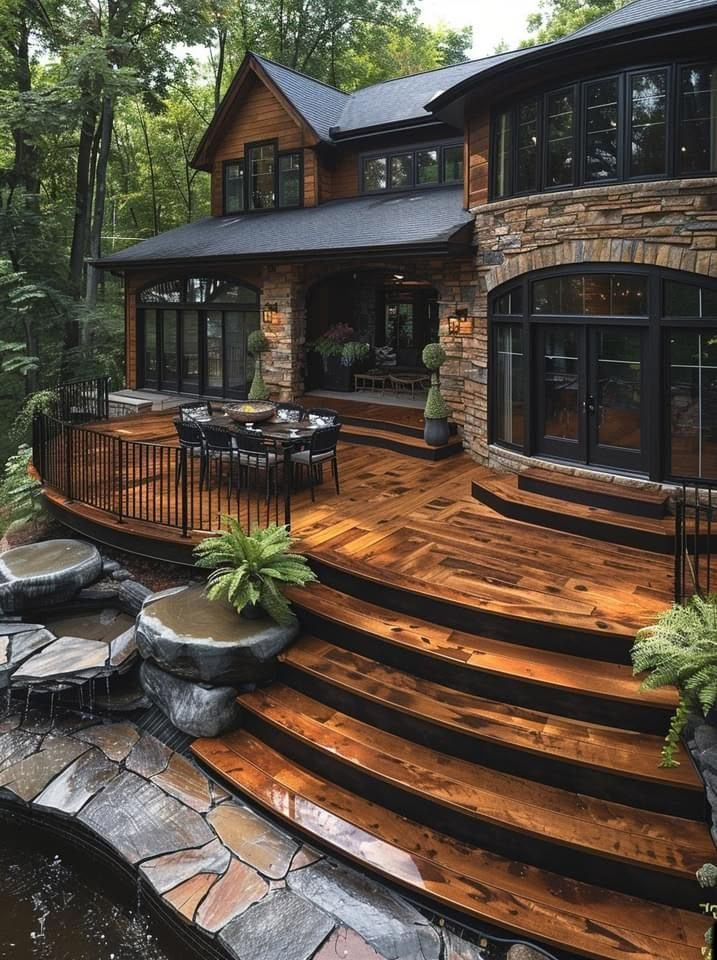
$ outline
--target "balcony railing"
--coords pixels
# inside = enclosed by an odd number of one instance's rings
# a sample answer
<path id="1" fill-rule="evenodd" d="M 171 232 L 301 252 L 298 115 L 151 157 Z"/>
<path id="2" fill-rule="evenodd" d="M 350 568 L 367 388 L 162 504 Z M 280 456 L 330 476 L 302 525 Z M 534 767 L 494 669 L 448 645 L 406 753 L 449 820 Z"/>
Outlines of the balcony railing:
<path id="1" fill-rule="evenodd" d="M 675 603 L 682 603 L 692 595 L 708 596 L 717 590 L 717 541 L 717 485 L 697 482 L 693 484 L 683 484 L 675 505 Z"/>
<path id="2" fill-rule="evenodd" d="M 224 515 L 239 521 L 245 529 L 276 523 L 291 524 L 290 460 L 288 452 L 282 465 L 267 478 L 263 457 L 243 454 L 240 462 L 234 453 L 226 451 L 202 458 L 177 445 L 130 440 L 46 414 L 38 414 L 33 421 L 33 463 L 43 484 L 70 502 L 80 502 L 111 517 L 118 523 L 146 523 L 174 530 L 184 538 L 194 531 L 210 532 L 220 530 Z"/>
<path id="3" fill-rule="evenodd" d="M 68 423 L 83 423 L 100 420 L 109 419 L 109 398 L 111 379 L 106 376 L 87 379 L 80 379 L 66 382 L 59 385 L 56 389 L 57 397 L 56 414 L 61 421 Z"/>

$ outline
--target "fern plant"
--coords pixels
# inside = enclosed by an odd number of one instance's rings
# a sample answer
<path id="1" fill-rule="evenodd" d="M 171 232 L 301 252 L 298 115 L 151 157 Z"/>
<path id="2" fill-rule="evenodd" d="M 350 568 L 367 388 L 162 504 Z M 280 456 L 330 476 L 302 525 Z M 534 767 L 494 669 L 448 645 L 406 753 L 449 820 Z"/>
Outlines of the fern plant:
<path id="1" fill-rule="evenodd" d="M 0 534 L 4 534 L 11 526 L 38 522 L 44 514 L 44 508 L 40 497 L 41 485 L 37 480 L 29 475 L 28 471 L 32 450 L 23 444 L 6 462 L 3 479 L 0 483 Z"/>
<path id="2" fill-rule="evenodd" d="M 228 528 L 214 537 L 206 539 L 195 547 L 196 566 L 213 570 L 208 579 L 207 595 L 210 600 L 225 599 L 234 606 L 239 614 L 248 604 L 259 604 L 280 625 L 290 625 L 295 619 L 288 602 L 282 591 L 282 584 L 302 586 L 317 579 L 304 557 L 291 551 L 293 541 L 286 526 L 271 525 L 265 528 L 257 528 L 247 535 L 237 521 L 227 517 L 223 519 Z"/>
<path id="3" fill-rule="evenodd" d="M 700 710 L 705 717 L 717 701 L 717 597 L 703 598 L 694 595 L 686 604 L 674 606 L 660 615 L 655 624 L 639 631 L 632 652 L 634 674 L 650 671 L 642 685 L 644 689 L 653 689 L 667 685 L 676 685 L 680 699 L 663 746 L 660 767 L 673 767 L 678 765 L 675 756 L 681 734 L 691 711 Z"/>

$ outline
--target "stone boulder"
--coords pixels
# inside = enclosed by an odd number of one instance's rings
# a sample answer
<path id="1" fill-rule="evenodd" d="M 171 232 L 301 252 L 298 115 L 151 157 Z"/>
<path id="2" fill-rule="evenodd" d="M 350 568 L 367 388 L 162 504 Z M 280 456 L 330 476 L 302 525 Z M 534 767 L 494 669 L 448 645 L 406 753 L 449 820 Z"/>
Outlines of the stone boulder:
<path id="1" fill-rule="evenodd" d="M 237 691 L 233 688 L 224 686 L 216 687 L 190 682 L 165 671 L 149 660 L 145 660 L 140 666 L 140 681 L 147 696 L 168 718 L 176 728 L 193 737 L 214 737 L 239 725 L 239 708 L 236 702 Z"/>
<path id="2" fill-rule="evenodd" d="M 70 599 L 80 590 L 99 578 L 102 570 L 102 557 L 95 546 L 81 541 L 66 539 L 59 539 L 25 545 L 8 550 L 0 556 L 0 610 L 9 613 L 19 612 L 29 608 L 39 608 L 64 602 Z"/>
<path id="3" fill-rule="evenodd" d="M 222 601 L 208 601 L 203 585 L 191 585 L 156 593 L 146 600 L 137 619 L 137 644 L 142 657 L 152 659 L 164 670 L 184 679 L 201 683 L 245 687 L 267 682 L 273 678 L 276 657 L 298 634 L 298 625 L 280 626 L 267 617 L 250 621 L 239 616 L 231 605 Z"/>

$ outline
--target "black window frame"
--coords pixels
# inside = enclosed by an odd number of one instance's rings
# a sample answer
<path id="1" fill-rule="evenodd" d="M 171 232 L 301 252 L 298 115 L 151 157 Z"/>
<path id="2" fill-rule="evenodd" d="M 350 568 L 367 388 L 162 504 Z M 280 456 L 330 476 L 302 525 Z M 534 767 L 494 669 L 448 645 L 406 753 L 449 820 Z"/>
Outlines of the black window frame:
<path id="1" fill-rule="evenodd" d="M 304 171 L 303 152 L 300 148 L 293 150 L 288 150 L 278 151 L 276 155 L 276 209 L 285 210 L 295 210 L 303 207 L 304 203 Z M 299 160 L 298 170 L 299 184 L 299 191 L 298 202 L 295 204 L 281 204 L 281 177 L 280 162 L 282 158 L 290 157 L 295 155 Z"/>
<path id="2" fill-rule="evenodd" d="M 246 212 L 246 178 L 245 171 L 246 169 L 244 157 L 239 157 L 235 159 L 224 160 L 222 164 L 222 211 L 225 216 L 235 215 Z M 227 168 L 233 165 L 241 165 L 242 173 L 241 207 L 237 210 L 227 210 Z"/>
<path id="3" fill-rule="evenodd" d="M 280 210 L 296 210 L 304 207 L 304 152 L 302 148 L 287 149 L 279 150 L 278 139 L 274 138 L 258 141 L 245 142 L 243 156 L 232 159 L 224 160 L 222 166 L 222 216 L 235 216 L 241 213 L 260 214 Z M 274 150 L 274 205 L 255 209 L 250 205 L 251 177 L 247 172 L 250 165 L 250 153 L 254 148 L 272 146 Z M 280 205 L 280 159 L 289 156 L 299 156 L 299 203 L 294 205 Z M 243 168 L 243 208 L 238 211 L 227 211 L 226 196 L 226 169 L 228 165 L 241 163 Z"/>
<path id="4" fill-rule="evenodd" d="M 585 75 L 572 82 L 548 87 L 494 105 L 490 115 L 489 202 L 496 202 L 516 197 L 536 195 L 615 184 L 704 178 L 717 175 L 717 163 L 713 171 L 679 172 L 679 133 L 681 126 L 681 112 L 680 79 L 684 70 L 693 67 L 711 67 L 717 71 L 717 55 L 631 65 L 627 68 Z M 665 136 L 665 160 L 663 173 L 631 174 L 632 117 L 631 82 L 633 77 L 657 71 L 666 71 Z M 614 79 L 618 79 L 617 177 L 589 181 L 585 176 L 587 121 L 586 101 L 588 84 Z M 574 152 L 573 175 L 571 182 L 557 185 L 548 185 L 547 109 L 549 97 L 572 88 L 575 114 L 573 126 Z M 535 189 L 517 190 L 518 176 L 518 112 L 521 105 L 538 99 L 538 146 L 539 160 L 538 181 Z M 497 152 L 498 140 L 498 118 L 507 113 L 510 119 L 510 138 L 509 187 L 502 195 L 496 189 L 498 166 Z"/>
<path id="5" fill-rule="evenodd" d="M 446 149 L 459 147 L 464 150 L 464 140 L 451 139 L 446 141 L 432 142 L 397 146 L 389 149 L 366 151 L 358 155 L 358 173 L 359 195 L 382 195 L 386 193 L 418 189 L 427 189 L 460 185 L 465 182 L 465 155 L 463 177 L 457 180 L 445 180 L 444 175 L 444 153 Z M 431 182 L 417 183 L 417 169 L 416 154 L 428 150 L 437 150 L 438 180 Z M 386 187 L 371 190 L 364 187 L 364 162 L 378 159 L 386 159 Z M 411 183 L 395 186 L 391 185 L 391 162 L 393 157 L 404 156 L 411 154 Z"/>

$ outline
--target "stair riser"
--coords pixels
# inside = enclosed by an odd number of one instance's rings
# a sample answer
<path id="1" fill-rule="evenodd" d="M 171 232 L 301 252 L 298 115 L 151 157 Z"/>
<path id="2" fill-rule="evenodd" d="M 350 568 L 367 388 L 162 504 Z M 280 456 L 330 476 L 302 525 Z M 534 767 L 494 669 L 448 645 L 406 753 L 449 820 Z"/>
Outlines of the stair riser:
<path id="1" fill-rule="evenodd" d="M 523 474 L 518 474 L 518 489 L 570 502 L 619 512 L 633 516 L 659 519 L 665 516 L 665 505 L 649 501 L 637 500 L 620 496 L 619 492 L 611 492 L 609 488 L 604 492 L 600 492 L 573 487 L 557 482 L 553 483 Z"/>
<path id="2" fill-rule="evenodd" d="M 343 427 L 340 437 L 341 441 L 354 444 L 363 445 L 385 449 L 411 457 L 431 461 L 438 461 L 464 452 L 461 443 L 450 443 L 440 447 L 434 447 L 424 446 L 418 447 L 401 442 L 399 435 L 394 439 L 379 436 L 373 437 L 360 434 L 352 434 L 349 427 Z"/>
<path id="3" fill-rule="evenodd" d="M 641 706 L 578 693 L 506 676 L 497 675 L 421 653 L 413 648 L 397 646 L 379 637 L 353 630 L 350 626 L 323 618 L 294 604 L 300 621 L 308 633 L 394 668 L 464 692 L 519 706 L 585 721 L 662 736 L 666 735 L 672 711 L 649 706 Z"/>
<path id="4" fill-rule="evenodd" d="M 568 511 L 560 513 L 555 511 L 513 502 L 496 495 L 475 481 L 471 484 L 473 497 L 501 515 L 512 519 L 575 535 L 618 545 L 664 554 L 672 554 L 674 550 L 674 535 L 654 533 L 610 524 L 600 520 L 575 516 Z"/>
<path id="5" fill-rule="evenodd" d="M 462 842 L 475 845 L 509 859 L 552 871 L 582 881 L 589 876 L 590 882 L 605 888 L 691 910 L 699 900 L 700 888 L 694 878 L 686 879 L 608 859 L 484 821 L 392 784 L 361 770 L 334 754 L 322 750 L 270 722 L 244 706 L 243 713 L 244 728 L 296 763 L 326 780 L 410 819 L 429 826 Z"/>
<path id="6" fill-rule="evenodd" d="M 422 593 L 399 589 L 377 580 L 369 580 L 324 562 L 321 557 L 309 554 L 310 564 L 324 584 L 349 595 L 389 609 L 461 631 L 478 634 L 509 642 L 518 641 L 522 645 L 609 662 L 629 664 L 631 640 L 611 634 L 607 629 L 603 632 L 582 631 L 557 625 L 547 626 L 531 621 L 513 619 L 486 611 L 461 606 L 448 600 Z"/>
<path id="7" fill-rule="evenodd" d="M 699 820 L 705 818 L 705 801 L 703 792 L 686 790 L 663 784 L 643 781 L 602 769 L 594 769 L 581 764 L 481 739 L 460 731 L 442 726 L 425 717 L 418 717 L 363 697 L 354 690 L 345 689 L 321 677 L 287 663 L 281 663 L 278 678 L 288 686 L 355 718 L 409 740 L 462 759 L 566 790 L 658 812 Z"/>
<path id="8" fill-rule="evenodd" d="M 422 427 L 408 425 L 379 420 L 358 417 L 341 414 L 341 418 L 344 430 L 348 429 L 352 426 L 368 429 L 375 429 L 385 432 L 393 433 L 399 436 L 405 436 L 417 438 L 423 438 L 423 431 Z M 455 425 L 450 425 L 454 428 L 450 433 L 456 433 Z"/>

